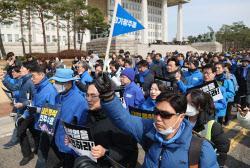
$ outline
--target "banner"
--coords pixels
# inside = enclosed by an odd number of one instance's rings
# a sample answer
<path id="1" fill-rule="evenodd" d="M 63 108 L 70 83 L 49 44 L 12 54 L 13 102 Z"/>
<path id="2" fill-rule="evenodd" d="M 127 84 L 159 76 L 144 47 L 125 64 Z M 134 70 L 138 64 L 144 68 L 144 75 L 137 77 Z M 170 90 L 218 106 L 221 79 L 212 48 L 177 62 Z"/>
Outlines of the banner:
<path id="1" fill-rule="evenodd" d="M 124 94 L 125 89 L 118 89 L 120 90 L 115 90 L 115 93 L 120 100 L 122 104 L 124 107 L 125 108 L 127 108 L 124 97 L 123 92 Z"/>
<path id="2" fill-rule="evenodd" d="M 224 98 L 223 97 L 223 96 L 219 87 L 218 83 L 214 80 L 209 82 L 208 82 L 201 85 L 196 86 L 188 89 L 188 91 L 195 89 L 200 89 L 205 92 L 211 95 L 214 101 L 216 101 Z"/>
<path id="3" fill-rule="evenodd" d="M 118 3 L 117 13 L 115 19 L 113 34 L 113 36 L 112 37 L 127 33 L 144 29 L 146 29 L 132 16 L 119 4 Z"/>
<path id="4" fill-rule="evenodd" d="M 46 133 L 53 136 L 54 134 L 56 124 L 57 120 L 58 117 L 61 110 L 61 107 L 60 107 L 46 103 L 43 103 L 41 113 L 40 112 L 40 117 L 38 121 L 38 126 L 41 127 L 45 127 Z"/>
<path id="5" fill-rule="evenodd" d="M 181 67 L 181 72 L 184 73 L 188 71 L 188 67 Z"/>
<path id="6" fill-rule="evenodd" d="M 112 168 L 126 168 L 124 167 L 118 163 L 108 156 L 106 156 L 111 164 L 112 166 Z"/>
<path id="7" fill-rule="evenodd" d="M 2 88 L 2 89 L 8 98 L 12 101 L 14 100 L 14 97 L 13 92 L 6 90 Z"/>
<path id="8" fill-rule="evenodd" d="M 154 111 L 143 110 L 141 109 L 136 108 L 129 106 L 129 111 L 131 115 L 141 117 L 145 119 L 149 119 L 154 118 Z"/>
<path id="9" fill-rule="evenodd" d="M 67 123 L 62 120 L 61 121 L 62 123 L 65 131 L 70 140 L 70 142 L 68 146 L 74 150 L 79 156 L 87 156 L 93 160 L 93 161 L 97 162 L 97 160 L 92 157 L 91 150 L 92 147 L 95 147 L 95 144 L 91 133 L 90 128 L 82 126 L 75 125 Z"/>
<path id="10" fill-rule="evenodd" d="M 156 80 L 160 81 L 166 85 L 169 90 L 173 90 L 173 83 L 170 81 L 166 80 L 166 79 L 155 76 L 154 80 L 156 81 Z"/>

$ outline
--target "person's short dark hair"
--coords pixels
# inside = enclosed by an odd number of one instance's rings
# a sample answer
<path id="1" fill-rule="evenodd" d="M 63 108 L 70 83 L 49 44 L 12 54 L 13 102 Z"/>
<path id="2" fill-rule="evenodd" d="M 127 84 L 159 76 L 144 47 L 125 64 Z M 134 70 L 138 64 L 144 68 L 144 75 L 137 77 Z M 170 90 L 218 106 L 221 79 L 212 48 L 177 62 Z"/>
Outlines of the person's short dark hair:
<path id="1" fill-rule="evenodd" d="M 120 58 L 124 63 L 125 60 L 126 59 L 122 57 L 118 57 L 118 61 Z"/>
<path id="2" fill-rule="evenodd" d="M 56 58 L 60 59 L 58 60 L 61 61 L 60 57 L 55 57 L 54 59 L 56 62 Z"/>
<path id="3" fill-rule="evenodd" d="M 93 50 L 89 50 L 88 53 L 90 55 L 94 53 Z"/>
<path id="4" fill-rule="evenodd" d="M 140 59 L 140 61 L 143 60 L 142 56 L 138 56 L 136 57 Z"/>
<path id="5" fill-rule="evenodd" d="M 208 64 L 203 67 L 203 72 L 205 68 L 206 69 L 211 69 L 213 74 L 214 73 L 216 72 L 216 67 L 215 66 L 211 64 Z"/>
<path id="6" fill-rule="evenodd" d="M 152 53 L 156 51 L 154 50 L 152 50 Z"/>
<path id="7" fill-rule="evenodd" d="M 124 53 L 126 54 L 125 55 L 127 55 L 127 54 L 130 55 L 130 52 L 128 51 Z"/>
<path id="8" fill-rule="evenodd" d="M 227 67 L 229 71 L 232 72 L 232 65 L 228 63 L 225 63 L 224 66 L 226 69 Z"/>
<path id="9" fill-rule="evenodd" d="M 159 55 L 162 59 L 162 54 L 160 53 L 156 53 L 156 55 Z"/>
<path id="10" fill-rule="evenodd" d="M 219 56 L 215 55 L 217 56 L 212 57 L 214 58 L 215 58 L 215 57 L 219 59 Z"/>
<path id="11" fill-rule="evenodd" d="M 131 66 L 132 65 L 131 61 L 126 59 L 124 63 L 125 64 L 126 63 L 130 65 Z"/>
<path id="12" fill-rule="evenodd" d="M 174 61 L 176 66 L 177 66 L 181 65 L 179 63 L 179 61 L 176 57 L 172 57 L 168 59 L 167 64 L 171 61 Z"/>
<path id="13" fill-rule="evenodd" d="M 149 64 L 146 60 L 142 60 L 138 63 L 137 64 L 137 65 L 141 65 L 141 66 L 149 68 Z"/>
<path id="14" fill-rule="evenodd" d="M 30 72 L 42 73 L 46 74 L 46 70 L 44 66 L 40 65 L 35 65 L 37 66 L 34 66 L 30 68 Z"/>
<path id="15" fill-rule="evenodd" d="M 27 62 L 22 62 L 22 66 L 29 70 L 34 66 L 31 64 L 32 63 Z"/>
<path id="16" fill-rule="evenodd" d="M 30 54 L 26 54 L 26 59 L 33 57 L 30 55 Z"/>
<path id="17" fill-rule="evenodd" d="M 110 65 L 114 66 L 117 71 L 119 69 L 119 65 L 117 61 L 111 61 L 109 65 Z"/>
<path id="18" fill-rule="evenodd" d="M 225 58 L 225 54 L 223 53 L 222 53 L 218 56 L 224 56 Z"/>
<path id="19" fill-rule="evenodd" d="M 97 67 L 101 67 L 101 69 L 103 69 L 103 65 L 99 64 L 96 64 L 95 66 L 95 70 Z"/>
<path id="20" fill-rule="evenodd" d="M 157 96 L 156 101 L 157 103 L 165 101 L 169 102 L 170 104 L 176 112 L 176 113 L 180 113 L 181 114 L 186 112 L 187 106 L 187 99 L 185 95 L 184 94 L 176 93 L 161 92 L 160 95 Z"/>
<path id="21" fill-rule="evenodd" d="M 184 60 L 184 55 L 181 53 L 177 54 L 182 57 L 183 57 Z"/>
<path id="22" fill-rule="evenodd" d="M 88 71 L 89 67 L 89 65 L 85 62 L 80 61 L 80 63 L 79 61 L 77 66 L 79 66 L 79 64 L 83 64 L 81 65 L 82 67 L 83 69 L 84 67 L 85 71 Z"/>
<path id="23" fill-rule="evenodd" d="M 168 90 L 166 85 L 162 82 L 158 80 L 156 80 L 149 85 L 149 89 L 151 89 L 152 85 L 155 84 L 156 84 L 160 91 L 163 92 L 167 91 Z"/>
<path id="24" fill-rule="evenodd" d="M 14 54 L 13 52 L 9 52 L 8 54 L 7 52 L 7 57 L 11 57 L 15 55 Z"/>
<path id="25" fill-rule="evenodd" d="M 119 53 L 124 53 L 124 51 L 125 50 L 121 49 L 120 48 Z"/>
<path id="26" fill-rule="evenodd" d="M 16 66 L 12 67 L 13 70 L 18 73 L 20 72 L 21 66 Z"/>
<path id="27" fill-rule="evenodd" d="M 214 66 L 219 65 L 223 66 L 221 67 L 224 68 L 224 64 L 222 62 L 218 62 L 214 64 Z"/>
<path id="28" fill-rule="evenodd" d="M 153 56 L 150 55 L 146 56 L 151 58 L 151 60 L 153 60 Z"/>
<path id="29" fill-rule="evenodd" d="M 103 60 L 100 59 L 95 62 L 97 62 L 101 65 L 103 66 L 104 64 Z"/>

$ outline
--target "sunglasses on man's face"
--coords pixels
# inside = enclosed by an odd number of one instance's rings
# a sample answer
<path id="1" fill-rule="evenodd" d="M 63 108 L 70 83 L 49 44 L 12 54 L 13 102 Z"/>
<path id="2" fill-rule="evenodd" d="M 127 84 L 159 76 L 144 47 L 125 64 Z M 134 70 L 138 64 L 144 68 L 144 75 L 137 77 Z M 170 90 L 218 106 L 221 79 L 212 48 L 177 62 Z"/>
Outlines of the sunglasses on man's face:
<path id="1" fill-rule="evenodd" d="M 179 113 L 171 113 L 167 111 L 161 111 L 155 107 L 154 108 L 154 113 L 155 115 L 159 115 L 163 118 L 165 119 L 169 119 L 174 115 L 179 115 Z"/>

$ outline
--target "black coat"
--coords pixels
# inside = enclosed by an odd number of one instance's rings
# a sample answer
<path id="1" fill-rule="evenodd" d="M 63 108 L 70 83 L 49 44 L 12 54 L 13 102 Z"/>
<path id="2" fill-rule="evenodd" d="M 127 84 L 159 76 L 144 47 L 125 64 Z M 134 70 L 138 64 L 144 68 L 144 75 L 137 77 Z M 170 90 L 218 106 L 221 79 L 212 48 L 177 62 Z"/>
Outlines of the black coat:
<path id="1" fill-rule="evenodd" d="M 250 68 L 248 68 L 247 73 L 247 77 L 246 79 L 248 80 L 246 80 L 243 78 L 241 76 L 243 72 L 243 70 L 240 66 L 239 69 L 238 67 L 235 73 L 235 76 L 237 80 L 237 82 L 239 86 L 238 93 L 241 95 L 245 95 L 245 94 L 249 95 L 250 93 Z"/>
<path id="2" fill-rule="evenodd" d="M 94 111 L 89 110 L 86 122 L 86 126 L 90 128 L 94 139 L 95 145 L 100 145 L 106 149 L 109 149 L 109 157 L 110 157 L 125 167 L 129 164 L 129 167 L 135 167 L 137 162 L 138 152 L 137 144 L 136 140 L 131 137 L 127 134 L 121 131 L 111 123 L 111 122 L 101 108 L 100 110 Z M 99 159 L 98 160 L 98 167 L 111 167 L 111 165 L 106 157 L 105 156 Z"/>
<path id="3" fill-rule="evenodd" d="M 155 64 L 153 62 L 149 69 L 155 74 L 153 75 L 160 77 L 161 76 L 159 67 Z"/>
<path id="4" fill-rule="evenodd" d="M 149 86 L 153 81 L 154 83 L 154 77 L 153 73 L 149 70 L 148 74 L 144 77 L 144 83 L 142 84 L 143 90 L 144 93 L 146 94 L 143 96 L 147 98 L 149 95 L 150 90 Z M 136 83 L 140 82 L 139 74 L 136 74 L 135 77 L 134 82 Z"/>

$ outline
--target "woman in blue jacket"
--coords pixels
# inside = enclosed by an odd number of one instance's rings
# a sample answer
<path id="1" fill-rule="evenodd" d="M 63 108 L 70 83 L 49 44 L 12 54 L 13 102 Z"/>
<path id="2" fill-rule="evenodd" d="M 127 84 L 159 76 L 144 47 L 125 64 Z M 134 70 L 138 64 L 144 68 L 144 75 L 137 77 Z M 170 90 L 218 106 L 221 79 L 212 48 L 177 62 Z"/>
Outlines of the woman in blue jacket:
<path id="1" fill-rule="evenodd" d="M 102 100 L 101 105 L 104 111 L 110 119 L 113 124 L 136 139 L 140 144 L 144 150 L 147 150 L 142 167 L 159 168 L 167 167 L 170 168 L 188 168 L 189 166 L 188 157 L 189 149 L 192 137 L 192 128 L 189 122 L 184 118 L 186 110 L 187 104 L 186 96 L 174 93 L 169 94 L 164 92 L 159 95 L 156 100 L 157 102 L 155 110 L 155 115 L 154 119 L 143 119 L 143 118 L 130 115 L 122 105 L 119 99 L 114 94 L 114 90 L 112 89 L 111 82 L 106 73 L 101 76 L 96 80 L 95 85 L 100 94 L 99 96 Z M 219 168 L 216 157 L 216 154 L 209 142 L 204 140 L 200 154 L 199 163 L 200 168 Z M 150 147 L 147 142 L 151 141 Z"/>
<path id="2" fill-rule="evenodd" d="M 154 111 L 154 108 L 156 104 L 156 99 L 158 95 L 162 92 L 167 91 L 167 86 L 163 83 L 160 81 L 156 81 L 152 83 L 149 88 L 150 88 L 150 95 L 147 100 L 147 101 L 144 102 L 142 106 L 142 109 L 152 111 Z"/>

